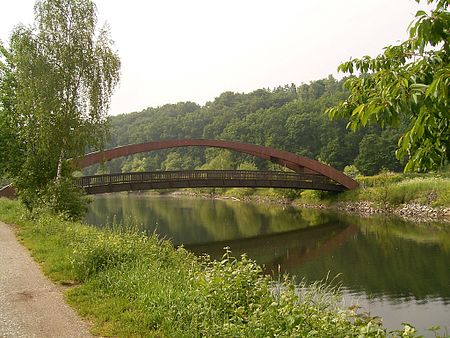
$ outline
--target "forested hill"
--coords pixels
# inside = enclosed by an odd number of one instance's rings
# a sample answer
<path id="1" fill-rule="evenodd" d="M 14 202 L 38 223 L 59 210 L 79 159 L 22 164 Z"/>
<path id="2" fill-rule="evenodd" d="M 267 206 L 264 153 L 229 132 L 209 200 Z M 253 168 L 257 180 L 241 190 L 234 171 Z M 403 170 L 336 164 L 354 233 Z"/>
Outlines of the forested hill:
<path id="1" fill-rule="evenodd" d="M 149 109 L 138 112 L 111 117 L 111 139 L 105 148 L 155 140 L 201 138 L 211 139 L 234 140 L 278 148 L 322 161 L 342 170 L 346 166 L 354 164 L 363 174 L 373 174 L 384 168 L 391 170 L 401 170 L 401 166 L 394 156 L 395 144 L 399 132 L 371 127 L 353 133 L 346 130 L 346 121 L 330 121 L 323 111 L 345 98 L 347 94 L 342 85 L 344 81 L 338 81 L 331 77 L 298 86 L 293 84 L 271 90 L 267 89 L 259 89 L 247 94 L 226 92 L 203 106 L 190 102 L 182 102 Z M 170 150 L 138 155 L 112 161 L 109 170 L 114 172 L 127 171 L 193 169 L 202 167 L 212 169 L 253 168 L 265 169 L 272 168 L 272 164 L 252 157 L 217 149 L 182 148 Z M 91 172 L 106 169 L 92 168 Z"/>

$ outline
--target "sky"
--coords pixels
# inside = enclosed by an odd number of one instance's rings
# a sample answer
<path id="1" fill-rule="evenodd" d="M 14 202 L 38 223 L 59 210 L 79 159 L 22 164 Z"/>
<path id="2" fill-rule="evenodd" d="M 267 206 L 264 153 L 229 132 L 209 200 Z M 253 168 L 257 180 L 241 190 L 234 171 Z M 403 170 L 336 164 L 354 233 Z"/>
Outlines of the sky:
<path id="1" fill-rule="evenodd" d="M 122 63 L 120 84 L 112 97 L 110 114 L 115 115 L 182 101 L 192 101 L 201 104 L 211 101 L 225 91 L 248 92 L 261 88 L 272 88 L 291 83 L 298 85 L 326 77 L 330 74 L 338 78 L 337 66 L 342 62 L 365 55 L 376 56 L 385 46 L 402 41 L 407 37 L 407 28 L 420 6 L 413 0 L 243 0 L 130 0 L 126 1 L 110 0 L 96 0 L 100 25 L 107 23 Z M 0 40 L 7 42 L 13 27 L 19 23 L 27 25 L 32 24 L 34 0 L 8 0 L 2 3 L 0 14 Z"/>

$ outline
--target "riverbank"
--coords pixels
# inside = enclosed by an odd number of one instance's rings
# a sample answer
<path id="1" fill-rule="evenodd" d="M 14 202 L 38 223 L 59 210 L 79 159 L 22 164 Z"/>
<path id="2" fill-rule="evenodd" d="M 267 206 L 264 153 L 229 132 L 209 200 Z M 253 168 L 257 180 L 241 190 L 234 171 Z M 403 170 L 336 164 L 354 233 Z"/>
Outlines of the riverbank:
<path id="1" fill-rule="evenodd" d="M 333 211 L 357 214 L 361 216 L 378 215 L 395 216 L 416 222 L 426 222 L 432 220 L 438 220 L 444 222 L 450 222 L 450 174 L 446 173 L 440 174 L 404 174 L 387 172 L 374 176 L 356 178 L 361 186 L 356 190 L 335 194 L 318 191 L 309 191 L 297 192 L 292 190 L 274 189 L 216 189 L 209 192 L 188 189 L 170 193 L 171 196 L 192 196 L 211 199 L 227 199 L 244 202 L 284 205 L 291 205 L 296 207 L 320 209 L 328 209 Z"/>
<path id="2" fill-rule="evenodd" d="M 46 215 L 33 220 L 26 218 L 25 212 L 17 201 L 0 200 L 0 219 L 17 226 L 18 234 L 37 260 L 42 263 L 44 272 L 55 282 L 75 286 L 68 291 L 67 300 L 82 315 L 94 323 L 93 334 L 107 336 L 189 337 L 208 336 L 231 336 L 236 337 L 259 336 L 350 336 L 383 337 L 389 335 L 376 321 L 366 317 L 356 316 L 354 310 L 343 308 L 339 294 L 325 286 L 317 284 L 296 286 L 289 279 L 277 281 L 263 275 L 260 267 L 245 257 L 235 260 L 228 251 L 220 261 L 212 261 L 207 258 L 198 258 L 181 248 L 176 249 L 168 242 L 159 239 L 155 236 L 145 237 L 132 229 L 125 230 L 120 228 L 101 230 L 79 223 L 65 221 Z M 408 325 L 403 332 L 394 332 L 391 336 L 415 336 Z"/>
<path id="3" fill-rule="evenodd" d="M 426 221 L 432 219 L 450 222 L 450 178 L 449 173 L 433 174 L 403 174 L 386 172 L 375 176 L 357 178 L 360 184 L 360 188 L 337 195 L 322 194 L 322 199 L 316 199 L 333 208 L 349 212 L 355 212 L 361 214 L 385 214 L 398 216 L 409 220 Z M 310 192 L 305 194 L 315 195 Z"/>

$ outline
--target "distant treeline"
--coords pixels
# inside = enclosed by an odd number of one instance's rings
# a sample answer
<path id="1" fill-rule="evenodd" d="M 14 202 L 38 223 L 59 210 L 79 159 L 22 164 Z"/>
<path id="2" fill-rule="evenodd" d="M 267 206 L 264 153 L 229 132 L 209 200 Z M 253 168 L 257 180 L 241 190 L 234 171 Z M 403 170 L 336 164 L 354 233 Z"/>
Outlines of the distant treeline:
<path id="1" fill-rule="evenodd" d="M 316 159 L 342 170 L 347 166 L 354 165 L 362 174 L 371 175 L 385 169 L 396 171 L 402 170 L 402 166 L 395 156 L 396 143 L 402 130 L 382 129 L 375 126 L 369 126 L 354 133 L 346 129 L 347 122 L 343 120 L 331 121 L 324 112 L 326 108 L 333 106 L 348 95 L 343 86 L 344 80 L 339 81 L 331 77 L 298 86 L 293 84 L 273 89 L 259 89 L 247 94 L 226 92 L 202 106 L 191 102 L 182 102 L 122 115 L 110 117 L 111 135 L 105 148 L 157 140 L 202 138 L 209 139 L 234 140 L 272 147 Z M 141 154 L 114 160 L 108 166 L 87 168 L 87 174 L 106 171 L 117 172 L 160 170 L 179 170 L 205 168 L 212 169 L 276 169 L 276 165 L 250 156 L 218 149 L 188 148 L 177 149 Z"/>

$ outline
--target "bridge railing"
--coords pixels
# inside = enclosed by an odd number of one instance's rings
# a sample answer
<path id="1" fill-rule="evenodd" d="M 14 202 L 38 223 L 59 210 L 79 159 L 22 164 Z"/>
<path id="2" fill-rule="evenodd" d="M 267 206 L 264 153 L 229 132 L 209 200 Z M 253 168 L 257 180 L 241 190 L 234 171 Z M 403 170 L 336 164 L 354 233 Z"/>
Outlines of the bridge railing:
<path id="1" fill-rule="evenodd" d="M 179 181 L 186 180 L 190 181 L 195 180 L 240 180 L 247 181 L 251 180 L 292 181 L 312 182 L 328 184 L 338 184 L 330 179 L 320 174 L 283 172 L 271 171 L 224 170 L 192 170 L 190 171 L 161 171 L 124 173 L 89 176 L 78 178 L 77 184 L 81 187 L 85 188 L 98 186 L 138 182 L 156 182 Z"/>

